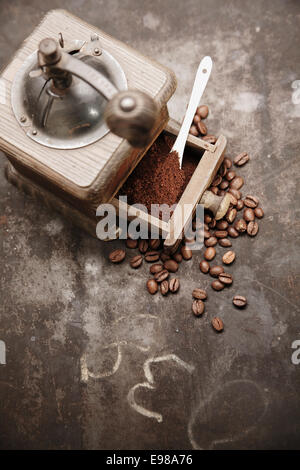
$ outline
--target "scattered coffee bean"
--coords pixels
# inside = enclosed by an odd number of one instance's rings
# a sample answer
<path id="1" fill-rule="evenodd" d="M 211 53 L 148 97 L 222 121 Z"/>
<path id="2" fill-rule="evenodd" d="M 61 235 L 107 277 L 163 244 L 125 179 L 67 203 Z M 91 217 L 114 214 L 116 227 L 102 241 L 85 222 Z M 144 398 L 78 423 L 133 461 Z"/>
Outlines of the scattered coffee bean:
<path id="1" fill-rule="evenodd" d="M 218 171 L 218 173 L 222 178 L 226 175 L 227 171 L 227 169 L 224 163 L 225 162 L 223 162 L 220 167 Z M 225 181 L 227 180 L 222 180 Z"/>
<path id="2" fill-rule="evenodd" d="M 217 186 L 221 183 L 222 179 L 223 178 L 219 175 L 217 175 L 213 181 L 211 185 L 213 186 Z"/>
<path id="3" fill-rule="evenodd" d="M 158 250 L 158 249 L 160 246 L 160 241 L 161 243 L 160 239 L 151 239 L 149 245 L 150 249 L 153 250 Z"/>
<path id="4" fill-rule="evenodd" d="M 142 255 L 137 255 L 133 257 L 130 260 L 130 266 L 135 269 L 139 268 L 141 265 L 143 261 Z"/>
<path id="5" fill-rule="evenodd" d="M 160 259 L 164 262 L 172 258 L 171 257 L 169 254 L 168 254 L 164 252 L 163 251 L 160 255 Z"/>
<path id="6" fill-rule="evenodd" d="M 264 212 L 262 208 L 260 207 L 258 207 L 254 209 L 254 213 L 256 217 L 260 219 L 261 218 L 264 216 Z"/>
<path id="7" fill-rule="evenodd" d="M 134 240 L 129 238 L 126 239 L 126 244 L 127 248 L 133 249 L 137 248 L 138 242 L 138 240 Z"/>
<path id="8" fill-rule="evenodd" d="M 228 170 L 229 169 L 232 167 L 232 163 L 231 159 L 230 159 L 227 157 L 225 157 L 224 160 L 224 164 Z"/>
<path id="9" fill-rule="evenodd" d="M 125 251 L 121 249 L 117 249 L 113 251 L 109 254 L 109 260 L 113 263 L 119 263 L 123 261 L 126 255 Z"/>
<path id="10" fill-rule="evenodd" d="M 230 250 L 223 255 L 222 259 L 223 263 L 227 265 L 232 263 L 235 259 L 235 255 L 236 256 L 234 251 Z"/>
<path id="11" fill-rule="evenodd" d="M 149 244 L 147 240 L 140 240 L 138 246 L 139 250 L 142 254 L 146 253 L 147 249 L 148 251 Z"/>
<path id="12" fill-rule="evenodd" d="M 197 126 L 194 124 L 190 127 L 189 132 L 190 134 L 196 137 L 198 137 L 199 134 Z"/>
<path id="13" fill-rule="evenodd" d="M 197 114 L 196 113 L 193 119 L 193 122 L 196 126 L 198 122 L 201 121 L 201 117 Z"/>
<path id="14" fill-rule="evenodd" d="M 226 179 L 229 181 L 232 181 L 236 176 L 236 172 L 233 170 L 229 170 L 231 171 L 228 171 L 226 175 Z"/>
<path id="15" fill-rule="evenodd" d="M 244 178 L 239 176 L 236 176 L 230 183 L 230 188 L 233 189 L 239 190 L 244 184 Z"/>
<path id="16" fill-rule="evenodd" d="M 223 271 L 224 273 L 224 269 L 223 266 L 217 265 L 216 265 L 210 268 L 209 274 L 213 277 L 219 277 L 219 276 Z"/>
<path id="17" fill-rule="evenodd" d="M 209 272 L 210 268 L 210 266 L 208 262 L 204 260 L 202 261 L 201 261 L 199 266 L 202 273 L 207 274 Z"/>
<path id="18" fill-rule="evenodd" d="M 216 255 L 216 251 L 214 247 L 209 247 L 205 250 L 204 254 L 204 258 L 208 261 L 211 261 L 215 256 Z"/>
<path id="19" fill-rule="evenodd" d="M 226 190 L 228 188 L 229 184 L 230 183 L 226 180 L 224 180 L 220 183 L 219 188 L 222 190 Z"/>
<path id="20" fill-rule="evenodd" d="M 240 219 L 236 221 L 235 220 L 234 227 L 239 233 L 242 233 L 246 231 L 247 229 L 247 224 L 245 220 L 244 219 Z"/>
<path id="21" fill-rule="evenodd" d="M 225 247 L 231 247 L 232 245 L 231 241 L 227 238 L 223 238 L 225 239 L 219 239 L 218 242 L 220 246 Z"/>
<path id="22" fill-rule="evenodd" d="M 218 332 L 219 332 L 223 331 L 224 327 L 223 322 L 219 317 L 214 317 L 211 322 L 212 323 L 212 327 Z"/>
<path id="23" fill-rule="evenodd" d="M 254 221 L 252 221 L 248 223 L 247 227 L 247 231 L 248 235 L 252 236 L 256 236 L 258 232 L 259 228 L 258 223 Z"/>
<path id="24" fill-rule="evenodd" d="M 166 280 L 165 280 L 161 282 L 160 287 L 160 291 L 162 295 L 166 295 L 168 293 L 169 289 L 169 282 Z"/>
<path id="25" fill-rule="evenodd" d="M 170 259 L 170 260 L 165 261 L 164 266 L 164 268 L 168 270 L 168 271 L 173 273 L 177 272 L 178 268 L 178 263 L 174 260 Z"/>
<path id="26" fill-rule="evenodd" d="M 233 161 L 236 166 L 241 166 L 248 162 L 249 160 L 249 154 L 248 156 L 247 152 L 242 152 L 242 153 L 236 156 Z"/>
<path id="27" fill-rule="evenodd" d="M 249 208 L 245 208 L 243 213 L 243 217 L 246 222 L 254 221 L 255 217 L 255 213 L 254 213 L 253 209 Z"/>
<path id="28" fill-rule="evenodd" d="M 209 224 L 209 228 L 212 229 L 214 229 L 216 225 L 216 220 L 214 217 Z"/>
<path id="29" fill-rule="evenodd" d="M 232 224 L 235 219 L 237 214 L 237 210 L 236 209 L 231 207 L 232 208 L 229 208 L 227 212 L 225 218 L 226 216 L 226 221 L 230 224 Z M 229 228 L 231 227 L 228 227 L 227 231 L 228 231 L 229 234 Z"/>
<path id="30" fill-rule="evenodd" d="M 218 188 L 216 187 L 210 187 L 210 191 L 214 193 L 216 196 L 218 193 Z"/>
<path id="31" fill-rule="evenodd" d="M 228 235 L 232 238 L 237 238 L 239 235 L 239 233 L 234 227 L 230 226 L 227 231 L 228 231 Z"/>
<path id="32" fill-rule="evenodd" d="M 221 220 L 217 222 L 216 227 L 219 230 L 227 230 L 228 226 L 228 222 L 224 220 Z"/>
<path id="33" fill-rule="evenodd" d="M 206 239 L 204 243 L 206 247 L 211 247 L 216 245 L 218 240 L 217 239 L 215 236 L 212 236 L 207 239 Z"/>
<path id="34" fill-rule="evenodd" d="M 162 264 L 155 264 L 150 267 L 150 272 L 151 274 L 155 274 L 162 271 L 164 268 Z"/>
<path id="35" fill-rule="evenodd" d="M 173 259 L 178 263 L 181 263 L 183 258 L 181 254 L 182 253 L 176 253 L 172 255 Z"/>
<path id="36" fill-rule="evenodd" d="M 233 297 L 233 301 L 232 299 L 234 305 L 241 308 L 246 306 L 247 302 L 247 301 L 246 297 L 239 295 L 237 295 Z"/>
<path id="37" fill-rule="evenodd" d="M 239 190 L 232 188 L 231 188 L 227 191 L 234 196 L 236 200 L 240 200 L 241 198 L 241 192 Z"/>
<path id="38" fill-rule="evenodd" d="M 236 206 L 237 205 L 237 201 L 238 201 L 236 197 L 232 194 L 228 192 L 230 198 L 230 202 L 232 206 Z"/>
<path id="39" fill-rule="evenodd" d="M 169 274 L 169 272 L 165 269 L 162 270 L 162 271 L 155 273 L 154 277 L 155 281 L 159 282 L 159 283 L 163 281 L 168 278 Z"/>
<path id="40" fill-rule="evenodd" d="M 216 136 L 212 135 L 207 135 L 203 137 L 203 140 L 211 144 L 215 144 L 217 140 Z"/>
<path id="41" fill-rule="evenodd" d="M 192 250 L 190 249 L 186 246 L 182 246 L 181 249 L 181 253 L 184 259 L 186 260 L 190 260 L 192 257 Z"/>
<path id="42" fill-rule="evenodd" d="M 180 282 L 178 278 L 173 278 L 169 280 L 169 288 L 170 292 L 175 293 L 179 290 L 180 284 Z"/>
<path id="43" fill-rule="evenodd" d="M 207 294 L 205 290 L 200 288 L 195 288 L 192 293 L 192 296 L 196 299 L 204 300 L 207 299 Z"/>
<path id="44" fill-rule="evenodd" d="M 147 251 L 145 255 L 145 260 L 150 263 L 155 262 L 159 260 L 159 256 L 160 256 L 159 252 L 155 251 Z"/>
<path id="45" fill-rule="evenodd" d="M 205 305 L 203 301 L 201 300 L 194 300 L 192 304 L 192 310 L 194 314 L 194 315 L 199 316 L 203 314 L 205 309 Z"/>
<path id="46" fill-rule="evenodd" d="M 150 279 L 148 280 L 146 285 L 149 292 L 149 293 L 153 295 L 154 294 L 158 291 L 158 286 L 157 282 L 153 279 Z"/>
<path id="47" fill-rule="evenodd" d="M 241 199 L 240 199 L 237 201 L 236 208 L 238 211 L 244 208 L 244 201 Z"/>
<path id="48" fill-rule="evenodd" d="M 206 135 L 207 133 L 207 128 L 203 121 L 200 120 L 197 124 L 197 128 L 201 135 Z"/>
<path id="49" fill-rule="evenodd" d="M 205 119 L 208 116 L 209 110 L 207 105 L 202 105 L 198 107 L 196 113 L 201 119 Z"/>
<path id="50" fill-rule="evenodd" d="M 209 237 L 211 236 L 209 231 L 208 230 L 204 230 L 203 235 L 205 239 L 211 238 Z"/>
<path id="51" fill-rule="evenodd" d="M 225 273 L 221 273 L 218 277 L 219 281 L 226 285 L 231 285 L 233 281 L 233 276 L 229 273 L 223 272 Z"/>
<path id="52" fill-rule="evenodd" d="M 247 195 L 244 200 L 244 203 L 246 207 L 253 208 L 253 209 L 257 207 L 259 202 L 258 198 L 255 198 L 257 197 L 251 195 Z"/>
<path id="53" fill-rule="evenodd" d="M 207 225 L 208 224 L 212 221 L 212 217 L 210 215 L 206 214 L 204 216 L 204 221 Z"/>
<path id="54" fill-rule="evenodd" d="M 215 233 L 215 237 L 222 239 L 222 238 L 226 238 L 228 234 L 227 230 L 217 230 Z"/>
<path id="55" fill-rule="evenodd" d="M 212 288 L 217 291 L 221 291 L 225 287 L 223 283 L 218 280 L 216 280 L 211 283 Z"/>

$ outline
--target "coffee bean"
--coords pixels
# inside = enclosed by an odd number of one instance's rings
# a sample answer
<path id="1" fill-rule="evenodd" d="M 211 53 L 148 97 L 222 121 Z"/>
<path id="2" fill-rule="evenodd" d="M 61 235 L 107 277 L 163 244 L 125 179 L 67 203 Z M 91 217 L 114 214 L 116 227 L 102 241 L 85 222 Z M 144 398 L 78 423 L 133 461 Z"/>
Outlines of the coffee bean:
<path id="1" fill-rule="evenodd" d="M 218 171 L 218 174 L 223 178 L 226 174 L 227 173 L 227 169 L 224 163 L 225 162 L 223 162 L 220 167 Z M 227 180 L 222 180 L 225 181 Z"/>
<path id="2" fill-rule="evenodd" d="M 218 277 L 219 281 L 226 285 L 231 285 L 233 281 L 233 277 L 230 273 L 222 272 Z"/>
<path id="3" fill-rule="evenodd" d="M 217 229 L 220 230 L 227 230 L 228 226 L 228 222 L 224 220 L 219 220 L 216 225 Z"/>
<path id="4" fill-rule="evenodd" d="M 205 239 L 211 238 L 210 237 L 211 235 L 209 231 L 208 230 L 204 230 L 203 235 Z"/>
<path id="5" fill-rule="evenodd" d="M 201 119 L 204 119 L 208 116 L 209 110 L 207 105 L 202 105 L 197 108 L 196 113 Z"/>
<path id="6" fill-rule="evenodd" d="M 150 272 L 151 274 L 155 274 L 162 271 L 164 268 L 162 264 L 155 264 L 150 267 Z"/>
<path id="7" fill-rule="evenodd" d="M 228 193 L 230 197 L 230 202 L 232 206 L 236 206 L 237 205 L 237 201 L 238 201 L 234 195 L 230 193 Z"/>
<path id="8" fill-rule="evenodd" d="M 254 213 L 256 217 L 260 219 L 261 218 L 264 216 L 264 212 L 262 208 L 260 207 L 258 207 L 254 209 Z"/>
<path id="9" fill-rule="evenodd" d="M 233 161 L 236 166 L 241 166 L 248 162 L 249 160 L 249 154 L 248 156 L 247 152 L 242 152 L 242 153 L 236 156 Z"/>
<path id="10" fill-rule="evenodd" d="M 244 219 L 240 219 L 236 221 L 235 220 L 234 227 L 239 233 L 242 233 L 246 231 L 247 229 L 247 224 L 245 220 Z"/>
<path id="11" fill-rule="evenodd" d="M 204 254 L 204 258 L 208 261 L 211 261 L 215 256 L 216 255 L 216 251 L 214 247 L 209 247 L 205 250 Z"/>
<path id="12" fill-rule="evenodd" d="M 195 288 L 192 293 L 192 296 L 196 299 L 205 300 L 207 298 L 207 294 L 205 290 L 200 288 Z"/>
<path id="13" fill-rule="evenodd" d="M 212 217 L 210 215 L 206 214 L 204 216 L 204 221 L 207 225 L 208 224 L 212 221 Z"/>
<path id="14" fill-rule="evenodd" d="M 194 124 L 190 127 L 189 132 L 190 134 L 196 137 L 198 137 L 199 134 L 197 126 Z"/>
<path id="15" fill-rule="evenodd" d="M 229 208 L 227 212 L 225 218 L 226 216 L 226 220 L 230 225 L 235 219 L 237 214 L 237 210 L 236 209 L 231 207 L 232 208 Z M 229 234 L 229 231 L 230 227 L 229 226 L 227 230 Z"/>
<path id="16" fill-rule="evenodd" d="M 216 245 L 217 243 L 217 238 L 214 236 L 212 236 L 206 240 L 205 241 L 204 243 L 206 247 L 211 247 Z"/>
<path id="17" fill-rule="evenodd" d="M 161 243 L 160 239 L 151 239 L 149 245 L 150 249 L 153 250 L 158 250 L 159 246 L 160 248 L 160 243 Z"/>
<path id="18" fill-rule="evenodd" d="M 172 255 L 173 259 L 178 263 L 181 263 L 183 258 L 181 254 L 180 253 L 176 253 Z"/>
<path id="19" fill-rule="evenodd" d="M 216 136 L 212 135 L 207 135 L 203 137 L 203 140 L 211 144 L 215 144 L 217 140 Z"/>
<path id="20" fill-rule="evenodd" d="M 145 260 L 150 263 L 155 262 L 159 260 L 159 256 L 160 256 L 159 252 L 155 251 L 147 251 L 145 255 Z"/>
<path id="21" fill-rule="evenodd" d="M 229 170 L 231 171 L 228 171 L 226 175 L 226 179 L 229 181 L 232 181 L 236 176 L 236 172 L 233 170 Z"/>
<path id="22" fill-rule="evenodd" d="M 216 195 L 218 194 L 218 188 L 216 187 L 211 187 L 210 190 L 212 192 Z"/>
<path id="23" fill-rule="evenodd" d="M 214 229 L 216 225 L 216 220 L 214 217 L 209 224 L 209 228 L 212 229 Z"/>
<path id="24" fill-rule="evenodd" d="M 209 272 L 210 268 L 210 266 L 208 262 L 204 260 L 202 261 L 201 261 L 199 265 L 201 272 L 205 274 Z"/>
<path id="25" fill-rule="evenodd" d="M 244 203 L 246 207 L 253 208 L 253 209 L 257 207 L 259 202 L 258 198 L 255 198 L 257 197 L 251 195 L 247 195 L 244 200 Z"/>
<path id="26" fill-rule="evenodd" d="M 171 257 L 169 254 L 168 254 L 164 252 L 163 251 L 160 255 L 160 259 L 164 262 L 172 258 Z"/>
<path id="27" fill-rule="evenodd" d="M 140 240 L 138 246 L 139 250 L 142 254 L 146 253 L 147 249 L 148 251 L 149 244 L 147 240 Z"/>
<path id="28" fill-rule="evenodd" d="M 123 261 L 126 255 L 125 251 L 121 249 L 117 249 L 113 251 L 109 254 L 109 260 L 113 263 L 119 263 Z"/>
<path id="29" fill-rule="evenodd" d="M 227 265 L 232 263 L 235 259 L 235 255 L 236 256 L 234 251 L 230 250 L 223 255 L 222 259 L 223 263 Z"/>
<path id="30" fill-rule="evenodd" d="M 194 300 L 192 304 L 192 310 L 194 314 L 194 315 L 199 316 L 203 314 L 205 309 L 205 305 L 203 301 L 201 300 Z"/>
<path id="31" fill-rule="evenodd" d="M 219 273 L 220 274 L 225 271 L 224 270 L 223 266 L 217 265 L 211 267 L 209 272 L 212 277 L 219 277 Z"/>
<path id="32" fill-rule="evenodd" d="M 169 289 L 169 282 L 166 280 L 165 280 L 161 282 L 160 287 L 160 291 L 162 295 L 166 295 L 168 293 Z"/>
<path id="33" fill-rule="evenodd" d="M 241 199 L 240 199 L 237 201 L 236 208 L 238 211 L 244 208 L 244 201 Z"/>
<path id="34" fill-rule="evenodd" d="M 213 186 L 217 186 L 221 183 L 222 179 L 223 178 L 219 175 L 217 175 L 213 181 L 211 185 Z"/>
<path id="35" fill-rule="evenodd" d="M 243 217 L 246 222 L 254 221 L 255 217 L 255 215 L 253 209 L 249 208 L 245 208 L 243 213 Z"/>
<path id="36" fill-rule="evenodd" d="M 235 199 L 240 200 L 241 198 L 241 192 L 239 190 L 232 188 L 231 188 L 227 191 L 235 197 Z"/>
<path id="37" fill-rule="evenodd" d="M 244 184 L 244 178 L 239 176 L 236 176 L 230 183 L 230 188 L 239 190 Z"/>
<path id="38" fill-rule="evenodd" d="M 168 278 L 169 274 L 169 272 L 165 269 L 162 270 L 162 271 L 155 273 L 154 277 L 155 281 L 159 282 L 159 283 L 163 281 Z"/>
<path id="39" fill-rule="evenodd" d="M 201 117 L 197 114 L 195 114 L 193 120 L 193 122 L 196 126 L 197 124 L 201 119 Z"/>
<path id="40" fill-rule="evenodd" d="M 226 180 L 224 180 L 219 184 L 219 188 L 223 190 L 226 190 L 228 188 L 229 184 L 230 183 Z"/>
<path id="41" fill-rule="evenodd" d="M 164 268 L 168 270 L 170 272 L 175 273 L 178 269 L 178 264 L 175 260 L 169 259 L 171 260 L 167 260 L 164 264 Z"/>
<path id="42" fill-rule="evenodd" d="M 215 331 L 219 332 L 223 331 L 224 327 L 223 322 L 219 317 L 214 317 L 211 322 L 213 327 Z"/>
<path id="43" fill-rule="evenodd" d="M 239 235 L 239 233 L 234 227 L 230 226 L 227 231 L 228 231 L 228 235 L 232 238 L 237 238 Z"/>
<path id="44" fill-rule="evenodd" d="M 223 283 L 218 280 L 216 280 L 211 283 L 212 288 L 217 291 L 221 291 L 225 287 Z"/>
<path id="45" fill-rule="evenodd" d="M 170 292 L 175 293 L 179 290 L 180 284 L 180 282 L 178 278 L 173 278 L 169 280 L 169 288 Z"/>
<path id="46" fill-rule="evenodd" d="M 217 230 L 215 233 L 215 237 L 220 238 L 226 238 L 228 234 L 227 230 Z"/>
<path id="47" fill-rule="evenodd" d="M 127 248 L 133 249 L 137 248 L 138 242 L 138 240 L 134 240 L 129 238 L 126 239 L 126 244 Z"/>
<path id="48" fill-rule="evenodd" d="M 143 261 L 142 255 L 137 255 L 133 257 L 132 257 L 130 261 L 130 266 L 135 269 L 139 268 L 141 265 Z"/>
<path id="49" fill-rule="evenodd" d="M 207 128 L 203 121 L 199 121 L 197 124 L 197 128 L 201 135 L 206 135 L 207 133 Z"/>
<path id="50" fill-rule="evenodd" d="M 239 295 L 235 295 L 232 300 L 234 305 L 240 308 L 245 307 L 247 305 L 247 301 L 246 297 Z"/>
<path id="51" fill-rule="evenodd" d="M 192 250 L 190 249 L 186 246 L 182 246 L 181 249 L 181 253 L 184 259 L 186 260 L 190 260 L 192 257 Z"/>
<path id="52" fill-rule="evenodd" d="M 252 221 L 248 223 L 247 227 L 247 231 L 248 235 L 252 236 L 256 236 L 258 232 L 259 228 L 258 223 L 254 221 Z"/>
<path id="53" fill-rule="evenodd" d="M 229 169 L 232 167 L 232 162 L 230 158 L 226 157 L 224 159 L 224 164 L 228 170 Z"/>
<path id="54" fill-rule="evenodd" d="M 149 293 L 153 295 L 154 294 L 158 291 L 158 286 L 157 282 L 153 279 L 150 279 L 148 280 L 146 285 L 149 292 Z"/>
<path id="55" fill-rule="evenodd" d="M 220 246 L 225 247 L 231 247 L 232 245 L 231 241 L 227 238 L 223 239 L 219 239 L 218 242 Z"/>

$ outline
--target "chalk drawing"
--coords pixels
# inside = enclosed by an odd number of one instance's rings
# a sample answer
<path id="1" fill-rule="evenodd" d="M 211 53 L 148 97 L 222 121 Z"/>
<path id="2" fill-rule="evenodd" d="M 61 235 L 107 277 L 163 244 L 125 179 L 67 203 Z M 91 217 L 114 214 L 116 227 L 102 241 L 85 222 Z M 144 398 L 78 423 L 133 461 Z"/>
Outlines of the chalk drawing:
<path id="1" fill-rule="evenodd" d="M 156 419 L 160 424 L 163 420 L 162 414 L 149 410 L 136 403 L 135 396 L 135 391 L 140 388 L 147 388 L 153 390 L 155 389 L 154 382 L 154 378 L 150 368 L 151 364 L 171 360 L 177 363 L 181 367 L 187 370 L 191 375 L 194 370 L 194 366 L 187 363 L 174 354 L 163 355 L 165 356 L 154 357 L 148 358 L 145 362 L 143 367 L 145 376 L 148 382 L 139 383 L 133 386 L 129 391 L 127 398 L 129 404 L 134 410 L 143 415 L 150 418 Z"/>
<path id="2" fill-rule="evenodd" d="M 6 346 L 4 341 L 2 340 L 0 340 L 0 364 L 5 365 L 6 363 Z"/>
<path id="3" fill-rule="evenodd" d="M 237 384 L 247 384 L 252 387 L 256 388 L 256 389 L 260 396 L 264 407 L 261 414 L 253 425 L 247 426 L 243 429 L 243 435 L 246 435 L 256 428 L 258 424 L 262 419 L 265 415 L 268 407 L 268 400 L 265 393 L 261 390 L 257 383 L 251 380 L 243 379 L 237 380 L 230 381 L 224 384 L 216 390 L 211 393 L 206 399 L 202 401 L 194 413 L 192 413 L 190 420 L 188 424 L 188 434 L 190 442 L 194 449 L 199 450 L 204 450 L 196 440 L 193 433 L 193 427 L 198 416 L 202 413 L 206 413 L 206 407 L 212 400 L 214 396 L 218 394 L 218 392 L 222 389 L 223 391 L 225 387 L 230 387 Z M 233 442 L 240 438 L 240 434 L 236 434 L 220 439 L 213 439 L 208 447 L 209 451 L 217 445 L 223 444 L 229 442 Z"/>

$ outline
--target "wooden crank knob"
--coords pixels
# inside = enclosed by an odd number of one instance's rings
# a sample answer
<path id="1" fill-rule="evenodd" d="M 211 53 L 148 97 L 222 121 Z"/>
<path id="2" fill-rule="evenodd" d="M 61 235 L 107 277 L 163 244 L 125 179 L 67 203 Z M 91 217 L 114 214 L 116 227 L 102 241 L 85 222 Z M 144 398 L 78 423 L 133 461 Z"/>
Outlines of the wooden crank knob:
<path id="1" fill-rule="evenodd" d="M 154 100 L 148 95 L 143 92 L 136 90 L 128 90 L 117 93 L 109 102 L 106 107 L 104 115 L 107 124 L 111 131 L 117 135 L 126 139 L 134 147 L 143 147 L 149 143 L 156 120 L 158 116 L 158 107 Z"/>

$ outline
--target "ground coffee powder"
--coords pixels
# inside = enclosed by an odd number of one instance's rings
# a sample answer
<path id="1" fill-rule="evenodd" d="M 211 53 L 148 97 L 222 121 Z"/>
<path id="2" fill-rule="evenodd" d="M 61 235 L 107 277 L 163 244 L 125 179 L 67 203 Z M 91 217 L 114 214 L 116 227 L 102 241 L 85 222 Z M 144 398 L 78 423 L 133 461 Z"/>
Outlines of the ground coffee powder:
<path id="1" fill-rule="evenodd" d="M 170 152 L 175 139 L 165 134 L 161 134 L 151 147 L 133 172 L 126 181 L 120 190 L 118 195 L 126 195 L 128 199 L 128 204 L 142 204 L 146 206 L 148 211 L 151 212 L 151 204 L 165 204 L 172 205 L 178 202 L 194 171 L 199 161 L 201 154 L 197 153 L 193 153 L 187 149 L 184 154 L 182 169 L 180 169 L 178 156 L 177 152 Z"/>

